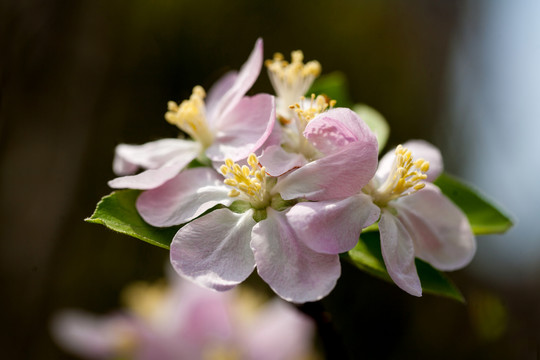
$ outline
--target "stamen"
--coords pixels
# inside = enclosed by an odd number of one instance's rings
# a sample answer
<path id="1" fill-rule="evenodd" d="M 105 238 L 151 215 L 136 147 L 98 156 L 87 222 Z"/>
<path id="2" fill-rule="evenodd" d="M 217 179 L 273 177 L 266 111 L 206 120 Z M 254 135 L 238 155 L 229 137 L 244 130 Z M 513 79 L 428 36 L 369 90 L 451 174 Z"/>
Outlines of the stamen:
<path id="1" fill-rule="evenodd" d="M 172 101 L 168 101 L 168 110 L 165 115 L 166 120 L 191 136 L 194 140 L 198 141 L 206 148 L 212 144 L 213 140 L 213 136 L 208 128 L 205 113 L 205 108 L 204 99 L 206 95 L 204 89 L 200 86 L 195 86 L 189 100 L 185 100 L 179 105 Z"/>
<path id="2" fill-rule="evenodd" d="M 397 145 L 395 152 L 396 156 L 391 171 L 386 180 L 379 188 L 374 191 L 372 195 L 375 202 L 379 205 L 385 205 L 390 201 L 405 196 L 413 194 L 425 187 L 425 183 L 421 182 L 427 178 L 426 172 L 429 170 L 429 162 L 423 159 L 413 160 L 411 151 L 401 145 Z"/>
<path id="3" fill-rule="evenodd" d="M 291 63 L 285 61 L 283 55 L 279 53 L 274 54 L 273 60 L 266 60 L 265 64 L 268 69 L 269 77 L 281 103 L 284 112 L 287 113 L 288 106 L 306 93 L 316 77 L 320 76 L 321 66 L 318 61 L 310 61 L 305 64 L 303 62 L 304 56 L 301 50 L 291 52 Z"/>
<path id="4" fill-rule="evenodd" d="M 254 208 L 259 209 L 265 208 L 269 202 L 269 195 L 266 186 L 266 168 L 260 166 L 257 156 L 251 153 L 247 160 L 249 165 L 245 165 L 241 166 L 230 159 L 225 159 L 225 165 L 220 166 L 220 171 L 226 178 L 224 181 L 225 184 L 234 188 L 227 194 L 231 197 L 242 197 L 251 204 Z"/>
<path id="5" fill-rule="evenodd" d="M 304 96 L 300 97 L 300 102 L 293 105 L 289 106 L 289 108 L 297 113 L 298 117 L 302 122 L 304 126 L 316 116 L 325 111 L 333 108 L 336 104 L 336 100 L 331 100 L 327 97 L 322 95 L 315 96 L 312 92 L 309 104 L 307 102 Z"/>

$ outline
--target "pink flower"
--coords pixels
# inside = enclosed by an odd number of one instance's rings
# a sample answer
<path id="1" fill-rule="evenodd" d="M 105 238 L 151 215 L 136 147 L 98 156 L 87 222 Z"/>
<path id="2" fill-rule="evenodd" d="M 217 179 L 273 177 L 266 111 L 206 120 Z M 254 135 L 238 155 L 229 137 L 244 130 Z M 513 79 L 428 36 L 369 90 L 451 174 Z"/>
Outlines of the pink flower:
<path id="1" fill-rule="evenodd" d="M 304 134 L 323 156 L 291 173 L 277 178 L 269 176 L 253 153 L 248 159 L 249 166 L 241 166 L 228 159 L 220 169 L 226 180 L 209 168 L 187 169 L 161 187 L 142 193 L 137 202 L 137 209 L 146 222 L 155 226 L 168 226 L 189 222 L 178 231 L 171 244 L 171 262 L 178 273 L 201 285 L 218 290 L 230 289 L 245 280 L 256 266 L 259 274 L 277 294 L 287 300 L 299 303 L 321 299 L 332 290 L 340 274 L 339 253 L 350 250 L 356 243 L 361 229 L 377 220 L 379 212 L 369 211 L 349 225 L 336 216 L 336 208 L 325 201 L 333 199 L 346 199 L 350 196 L 358 194 L 373 176 L 377 162 L 377 141 L 365 124 L 349 109 L 335 109 L 309 123 Z M 245 212 L 234 212 L 227 208 L 217 209 L 201 217 L 197 217 L 217 204 L 230 206 L 234 199 L 238 201 L 230 208 L 237 209 L 242 208 Z M 298 235 L 296 229 L 306 227 L 306 219 L 310 220 L 310 231 L 318 235 L 313 238 Z M 315 212 L 308 217 L 298 216 L 297 207 L 307 207 Z M 356 241 L 343 241 L 340 233 L 356 231 Z"/>
<path id="2" fill-rule="evenodd" d="M 470 262 L 476 250 L 476 242 L 468 221 L 464 213 L 443 194 L 438 187 L 431 183 L 442 172 L 443 166 L 441 154 L 435 147 L 425 141 L 411 141 L 402 146 L 398 146 L 395 152 L 387 153 L 381 160 L 374 178 L 364 190 L 371 196 L 372 200 L 381 210 L 379 225 L 382 253 L 389 275 L 400 288 L 415 296 L 421 296 L 422 290 L 414 260 L 416 256 L 440 270 L 449 271 L 461 268 Z M 413 153 L 418 160 L 413 160 Z"/>
<path id="3" fill-rule="evenodd" d="M 198 287 L 175 276 L 175 280 L 170 288 L 157 285 L 151 286 L 139 284 L 125 293 L 129 307 L 121 313 L 98 317 L 79 311 L 65 311 L 56 316 L 53 322 L 53 334 L 58 343 L 71 352 L 91 359 L 107 359 L 126 358 L 144 360 L 210 359 L 219 358 L 266 359 L 288 359 L 305 357 L 311 352 L 314 323 L 288 304 L 276 299 L 264 304 L 252 294 L 247 291 L 220 293 Z"/>
<path id="4" fill-rule="evenodd" d="M 208 158 L 213 161 L 222 161 L 226 158 L 231 158 L 237 161 L 243 159 L 263 145 L 274 127 L 275 115 L 274 97 L 267 94 L 259 94 L 252 97 L 244 96 L 256 80 L 260 72 L 263 58 L 262 39 L 258 39 L 254 49 L 248 59 L 239 72 L 230 72 L 220 79 L 210 90 L 205 103 L 204 99 L 206 95 L 202 87 L 196 86 L 191 97 L 180 104 L 170 102 L 165 117 L 169 122 L 176 125 L 194 140 L 174 139 L 164 139 L 140 145 L 130 145 L 122 144 L 117 147 L 113 167 L 117 175 L 128 175 L 111 180 L 109 186 L 116 188 L 152 189 L 161 185 L 172 178 L 196 157 Z M 139 168 L 147 169 L 140 174 L 132 175 Z"/>

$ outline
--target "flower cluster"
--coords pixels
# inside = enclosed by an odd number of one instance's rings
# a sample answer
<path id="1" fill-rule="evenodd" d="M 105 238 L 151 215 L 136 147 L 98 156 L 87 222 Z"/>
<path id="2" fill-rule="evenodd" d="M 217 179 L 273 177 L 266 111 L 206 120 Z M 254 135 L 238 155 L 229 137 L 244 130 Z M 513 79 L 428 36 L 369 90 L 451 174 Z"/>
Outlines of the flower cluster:
<path id="1" fill-rule="evenodd" d="M 378 223 L 384 261 L 389 275 L 398 286 L 412 295 L 421 296 L 422 289 L 415 265 L 416 257 L 441 270 L 455 270 L 469 263 L 475 252 L 476 244 L 467 216 L 432 183 L 442 171 L 442 157 L 435 147 L 423 141 L 411 141 L 399 146 L 378 160 L 379 148 L 376 135 L 359 115 L 349 108 L 337 107 L 336 101 L 322 94 L 305 95 L 314 80 L 321 73 L 321 65 L 315 61 L 304 63 L 302 51 L 293 51 L 290 63 L 279 53 L 265 63 L 276 94 L 245 95 L 258 77 L 263 65 L 262 40 L 259 39 L 247 61 L 239 71 L 226 74 L 206 93 L 202 87 L 196 85 L 190 98 L 180 103 L 170 102 L 164 118 L 191 138 L 165 139 L 138 146 L 121 144 L 117 148 L 113 168 L 120 177 L 108 182 L 111 187 L 144 190 L 135 202 L 138 213 L 149 224 L 156 227 L 182 226 L 172 240 L 170 247 L 171 263 L 178 274 L 202 286 L 221 291 L 232 288 L 242 282 L 256 269 L 260 277 L 282 298 L 298 303 L 321 299 L 331 291 L 340 275 L 339 255 L 354 248 L 363 229 Z"/>

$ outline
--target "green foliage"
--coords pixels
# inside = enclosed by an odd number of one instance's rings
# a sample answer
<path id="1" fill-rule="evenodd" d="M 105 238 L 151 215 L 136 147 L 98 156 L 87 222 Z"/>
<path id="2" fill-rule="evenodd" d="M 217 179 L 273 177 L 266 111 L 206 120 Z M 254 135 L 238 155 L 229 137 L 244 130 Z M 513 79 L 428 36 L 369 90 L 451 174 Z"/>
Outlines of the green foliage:
<path id="1" fill-rule="evenodd" d="M 112 193 L 102 198 L 95 211 L 90 218 L 85 219 L 85 221 L 104 225 L 110 229 L 142 240 L 154 245 L 167 249 L 169 249 L 171 241 L 178 230 L 181 226 L 176 226 L 164 228 L 160 228 L 149 225 L 140 216 L 135 206 L 136 200 L 141 191 L 137 190 L 120 190 Z"/>
<path id="2" fill-rule="evenodd" d="M 390 132 L 390 128 L 384 117 L 376 110 L 369 106 L 364 104 L 356 104 L 352 110 L 356 112 L 362 120 L 364 120 L 369 127 L 374 133 L 376 136 L 379 147 L 379 154 L 383 150 L 387 142 Z"/>
<path id="3" fill-rule="evenodd" d="M 382 255 L 380 245 L 380 237 L 377 231 L 363 233 L 356 247 L 349 251 L 347 258 L 356 266 L 360 269 L 370 274 L 389 282 L 393 282 L 387 272 Z M 437 270 L 427 263 L 419 259 L 415 260 L 417 270 L 424 293 L 428 293 L 445 297 L 459 301 L 464 302 L 463 296 L 451 281 L 441 272 Z"/>
<path id="4" fill-rule="evenodd" d="M 352 101 L 350 100 L 346 77 L 343 73 L 337 71 L 319 77 L 314 82 L 306 95 L 309 96 L 313 93 L 317 95 L 321 95 L 323 94 L 327 96 L 331 99 L 337 101 L 336 107 L 352 107 Z"/>
<path id="5" fill-rule="evenodd" d="M 446 196 L 452 200 L 466 215 L 475 234 L 479 235 L 497 233 L 502 233 L 508 230 L 513 224 L 512 220 L 499 209 L 489 200 L 474 189 L 455 178 L 447 174 L 442 173 L 433 184 L 438 186 Z"/>

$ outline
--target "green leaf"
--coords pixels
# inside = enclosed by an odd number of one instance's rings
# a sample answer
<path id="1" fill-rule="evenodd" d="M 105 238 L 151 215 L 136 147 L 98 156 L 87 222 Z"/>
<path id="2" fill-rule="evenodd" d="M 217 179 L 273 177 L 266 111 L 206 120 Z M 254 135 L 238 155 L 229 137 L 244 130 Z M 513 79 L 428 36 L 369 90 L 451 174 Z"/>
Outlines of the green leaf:
<path id="1" fill-rule="evenodd" d="M 513 225 L 513 220 L 483 195 L 476 190 L 457 179 L 447 174 L 443 173 L 437 179 L 434 184 L 438 186 L 446 196 L 452 200 L 466 215 L 475 234 L 479 235 L 483 234 L 502 233 L 506 231 Z"/>
<path id="2" fill-rule="evenodd" d="M 142 240 L 154 245 L 167 249 L 169 249 L 171 241 L 178 230 L 181 226 L 177 226 L 162 228 L 155 227 L 148 224 L 141 218 L 135 206 L 136 200 L 141 191 L 139 190 L 120 190 L 112 193 L 102 198 L 95 211 L 90 218 L 85 219 L 85 221 L 104 225 L 110 229 Z"/>
<path id="3" fill-rule="evenodd" d="M 376 136 L 379 146 L 379 153 L 382 151 L 386 144 L 390 133 L 390 128 L 384 117 L 376 110 L 368 105 L 362 104 L 355 104 L 352 110 L 356 112 L 366 123 Z"/>
<path id="4" fill-rule="evenodd" d="M 352 106 L 352 102 L 350 99 L 346 78 L 344 74 L 336 71 L 319 77 L 314 82 L 306 95 L 309 96 L 313 93 L 317 95 L 324 94 L 332 99 L 337 101 L 337 107 L 348 107 Z"/>
<path id="5" fill-rule="evenodd" d="M 362 234 L 357 246 L 348 252 L 347 258 L 356 266 L 360 269 L 372 275 L 389 282 L 393 282 L 387 272 L 382 255 L 380 245 L 379 232 L 370 232 Z M 445 297 L 459 301 L 464 303 L 464 298 L 460 292 L 446 275 L 437 270 L 427 263 L 419 259 L 415 259 L 415 263 L 422 287 L 424 293 L 428 293 Z"/>

